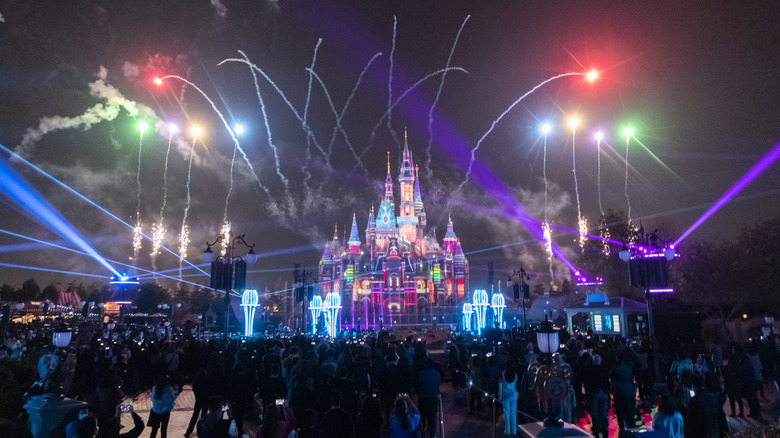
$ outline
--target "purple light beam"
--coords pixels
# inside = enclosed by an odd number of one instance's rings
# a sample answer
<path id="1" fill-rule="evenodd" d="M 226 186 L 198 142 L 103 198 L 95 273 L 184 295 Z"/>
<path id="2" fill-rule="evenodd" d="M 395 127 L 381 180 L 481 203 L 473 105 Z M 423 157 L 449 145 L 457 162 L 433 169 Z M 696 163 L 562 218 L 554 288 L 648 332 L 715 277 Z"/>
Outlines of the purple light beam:
<path id="1" fill-rule="evenodd" d="M 716 212 L 776 161 L 780 158 L 780 142 L 779 142 L 765 155 L 742 177 L 717 201 L 697 220 L 672 244 L 676 246 Z"/>

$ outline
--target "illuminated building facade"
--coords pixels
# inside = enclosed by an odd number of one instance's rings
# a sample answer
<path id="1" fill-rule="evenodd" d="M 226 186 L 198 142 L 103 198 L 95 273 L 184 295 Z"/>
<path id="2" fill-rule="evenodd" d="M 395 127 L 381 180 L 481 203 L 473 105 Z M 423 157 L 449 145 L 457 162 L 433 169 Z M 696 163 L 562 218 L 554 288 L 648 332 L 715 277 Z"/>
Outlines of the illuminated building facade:
<path id="1" fill-rule="evenodd" d="M 363 328 L 386 326 L 397 324 L 446 323 L 443 313 L 457 314 L 456 305 L 469 300 L 469 265 L 454 230 L 452 220 L 448 219 L 447 230 L 442 243 L 437 240 L 435 228 L 426 229 L 427 217 L 420 193 L 418 173 L 406 140 L 398 180 L 401 200 L 396 204 L 394 194 L 395 184 L 391 175 L 389 152 L 384 194 L 377 212 L 371 206 L 363 241 L 359 235 L 356 216 L 354 212 L 348 239 L 339 240 L 337 229 L 332 241 L 326 243 L 319 265 L 318 275 L 322 296 L 334 291 L 341 297 L 342 313 L 342 328 L 359 326 Z"/>

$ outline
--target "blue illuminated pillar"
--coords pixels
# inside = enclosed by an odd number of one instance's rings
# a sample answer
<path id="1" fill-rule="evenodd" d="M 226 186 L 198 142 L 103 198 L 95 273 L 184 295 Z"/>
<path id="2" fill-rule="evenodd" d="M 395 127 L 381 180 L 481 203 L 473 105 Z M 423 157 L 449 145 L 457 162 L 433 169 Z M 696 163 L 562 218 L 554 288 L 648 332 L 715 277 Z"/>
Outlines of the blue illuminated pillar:
<path id="1" fill-rule="evenodd" d="M 245 327 L 244 336 L 252 336 L 253 330 L 254 318 L 256 310 L 259 305 L 259 299 L 257 291 L 253 289 L 248 289 L 243 292 L 241 306 L 243 309 L 245 320 Z"/>

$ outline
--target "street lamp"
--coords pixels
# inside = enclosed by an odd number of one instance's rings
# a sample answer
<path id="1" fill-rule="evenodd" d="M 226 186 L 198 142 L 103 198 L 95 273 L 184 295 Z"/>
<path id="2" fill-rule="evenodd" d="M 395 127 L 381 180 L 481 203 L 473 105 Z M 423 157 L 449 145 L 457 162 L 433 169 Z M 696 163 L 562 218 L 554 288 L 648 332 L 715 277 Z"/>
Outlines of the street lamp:
<path id="1" fill-rule="evenodd" d="M 216 291 L 221 290 L 225 291 L 224 301 L 226 306 L 225 317 L 225 337 L 227 340 L 229 333 L 230 291 L 234 289 L 243 290 L 246 285 L 246 265 L 255 263 L 258 257 L 254 250 L 254 244 L 250 245 L 245 241 L 245 233 L 234 237 L 232 232 L 226 235 L 221 235 L 212 243 L 206 242 L 207 247 L 203 254 L 203 261 L 211 264 L 210 287 Z M 216 257 L 211 247 L 218 243 L 224 243 L 224 254 Z M 246 255 L 242 257 L 236 255 L 236 247 L 239 243 L 249 249 Z"/>
<path id="2" fill-rule="evenodd" d="M 536 375 L 536 379 L 545 392 L 548 401 L 547 416 L 544 421 L 544 427 L 562 427 L 563 423 L 557 416 L 553 408 L 553 400 L 558 403 L 568 395 L 569 387 L 569 380 L 572 374 L 571 368 L 565 363 L 554 363 L 552 356 L 559 350 L 559 336 L 560 328 L 555 327 L 545 314 L 545 319 L 536 333 L 537 341 L 537 346 L 543 355 L 542 363 L 533 363 L 528 370 Z"/>

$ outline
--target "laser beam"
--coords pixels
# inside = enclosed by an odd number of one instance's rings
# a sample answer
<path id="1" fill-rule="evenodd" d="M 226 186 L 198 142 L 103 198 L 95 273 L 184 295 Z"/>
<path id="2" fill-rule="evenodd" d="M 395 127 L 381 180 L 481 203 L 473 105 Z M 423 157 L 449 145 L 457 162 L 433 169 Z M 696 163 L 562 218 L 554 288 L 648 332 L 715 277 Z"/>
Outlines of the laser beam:
<path id="1" fill-rule="evenodd" d="M 46 226 L 79 248 L 114 274 L 119 276 L 119 272 L 104 259 L 66 220 L 9 167 L 4 162 L 0 160 L 0 187 L 7 197 L 19 206 L 27 211 Z"/>
<path id="2" fill-rule="evenodd" d="M 728 202 L 776 161 L 780 158 L 780 142 L 779 142 L 765 155 L 718 200 L 677 239 L 672 245 L 677 246 L 710 217 Z"/>

